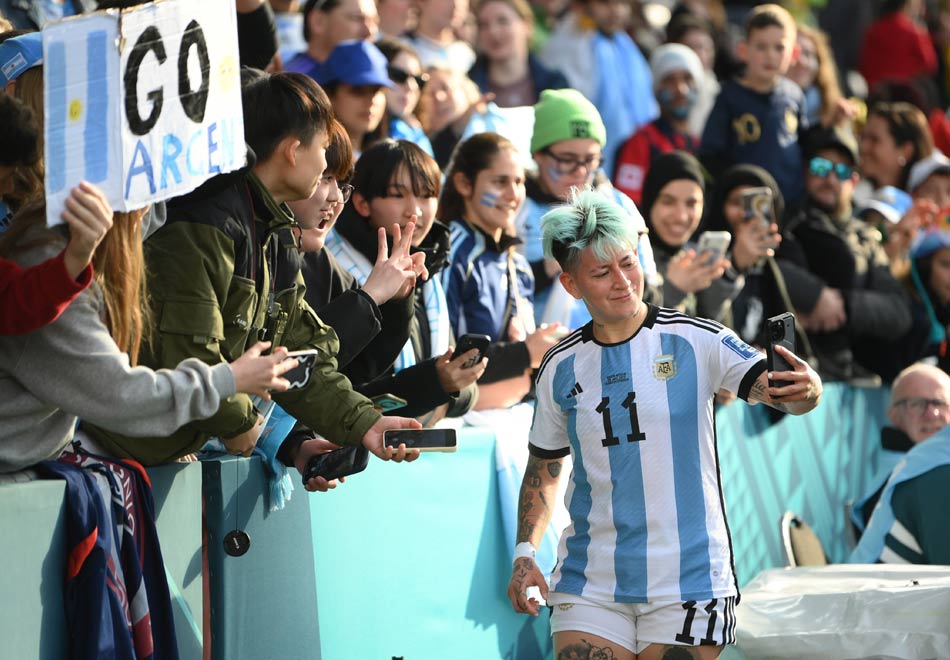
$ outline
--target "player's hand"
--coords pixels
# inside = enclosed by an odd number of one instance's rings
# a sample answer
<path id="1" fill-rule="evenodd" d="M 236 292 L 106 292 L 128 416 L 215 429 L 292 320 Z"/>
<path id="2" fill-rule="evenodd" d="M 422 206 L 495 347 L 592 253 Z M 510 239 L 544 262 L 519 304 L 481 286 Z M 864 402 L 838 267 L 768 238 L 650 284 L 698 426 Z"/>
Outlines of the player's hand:
<path id="1" fill-rule="evenodd" d="M 795 366 L 792 371 L 775 371 L 768 374 L 769 379 L 773 381 L 790 381 L 790 384 L 780 387 L 768 387 L 768 394 L 772 402 L 785 404 L 797 402 L 807 402 L 809 410 L 816 406 L 821 396 L 823 387 L 820 377 L 805 360 L 799 357 L 782 345 L 775 345 L 774 350 L 790 364 Z"/>
<path id="2" fill-rule="evenodd" d="M 548 592 L 548 587 L 543 575 L 532 558 L 528 557 L 519 557 L 513 564 L 512 573 L 507 592 L 515 612 L 530 614 L 537 617 L 540 610 L 540 603 L 536 598 L 527 598 L 527 588 L 534 586 L 538 587 L 543 598 L 547 600 Z"/>

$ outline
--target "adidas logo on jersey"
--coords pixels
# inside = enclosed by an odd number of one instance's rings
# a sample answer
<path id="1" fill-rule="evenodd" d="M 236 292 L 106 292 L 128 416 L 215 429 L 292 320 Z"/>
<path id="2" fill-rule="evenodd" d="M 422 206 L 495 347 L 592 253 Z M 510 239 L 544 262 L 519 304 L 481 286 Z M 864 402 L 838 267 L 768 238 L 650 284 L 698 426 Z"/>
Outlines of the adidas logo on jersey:
<path id="1" fill-rule="evenodd" d="M 581 386 L 579 382 L 575 382 L 575 384 L 568 394 L 566 398 L 574 397 L 583 392 L 583 388 Z"/>

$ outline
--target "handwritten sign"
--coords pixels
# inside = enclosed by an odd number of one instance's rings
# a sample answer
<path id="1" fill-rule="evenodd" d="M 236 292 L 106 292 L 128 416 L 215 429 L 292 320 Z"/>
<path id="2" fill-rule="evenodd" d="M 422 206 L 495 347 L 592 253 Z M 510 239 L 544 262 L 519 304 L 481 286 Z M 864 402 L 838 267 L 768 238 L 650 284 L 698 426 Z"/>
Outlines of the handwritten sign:
<path id="1" fill-rule="evenodd" d="M 45 140 L 47 223 L 57 225 L 70 189 L 84 179 L 101 187 L 116 210 L 128 211 L 189 192 L 212 176 L 240 168 L 246 162 L 235 8 L 233 0 L 164 0 L 120 12 L 109 10 L 52 24 L 44 29 Z"/>

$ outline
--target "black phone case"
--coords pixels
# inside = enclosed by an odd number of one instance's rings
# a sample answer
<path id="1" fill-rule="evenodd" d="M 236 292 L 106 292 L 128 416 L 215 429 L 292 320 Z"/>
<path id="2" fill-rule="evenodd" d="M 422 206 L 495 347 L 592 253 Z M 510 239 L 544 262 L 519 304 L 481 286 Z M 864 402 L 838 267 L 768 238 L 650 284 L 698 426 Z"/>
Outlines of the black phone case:
<path id="1" fill-rule="evenodd" d="M 485 353 L 491 342 L 490 337 L 486 335 L 474 334 L 466 334 L 461 336 L 451 358 L 452 360 L 476 347 L 480 351 L 474 358 L 467 361 L 462 368 L 468 368 L 479 362 L 483 358 Z"/>
<path id="2" fill-rule="evenodd" d="M 791 364 L 774 350 L 774 346 L 781 345 L 794 353 L 796 349 L 795 344 L 795 319 L 793 314 L 785 313 L 768 319 L 767 324 L 767 368 L 769 372 L 786 371 L 793 371 L 795 366 Z M 781 387 L 791 384 L 791 381 L 769 380 L 772 387 Z"/>
<path id="3" fill-rule="evenodd" d="M 369 451 L 363 447 L 345 447 L 311 457 L 307 465 L 302 478 L 304 485 L 309 479 L 321 476 L 329 481 L 361 472 L 368 466 Z"/>

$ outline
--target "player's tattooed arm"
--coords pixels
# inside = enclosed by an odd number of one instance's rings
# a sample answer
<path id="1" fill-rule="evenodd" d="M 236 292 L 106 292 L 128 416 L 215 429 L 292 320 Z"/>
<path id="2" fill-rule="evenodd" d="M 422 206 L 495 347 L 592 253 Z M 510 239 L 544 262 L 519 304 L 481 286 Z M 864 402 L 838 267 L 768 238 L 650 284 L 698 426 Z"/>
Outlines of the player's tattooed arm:
<path id="1" fill-rule="evenodd" d="M 557 490 L 557 484 L 561 473 L 563 458 L 544 459 L 529 455 L 519 497 L 517 542 L 529 542 L 538 547 L 551 517 L 553 505 Z"/>
<path id="2" fill-rule="evenodd" d="M 804 414 L 817 406 L 820 400 L 823 389 L 821 379 L 807 362 L 782 346 L 777 346 L 776 350 L 794 367 L 792 371 L 776 371 L 771 373 L 773 381 L 785 383 L 780 387 L 770 387 L 768 372 L 762 372 L 751 386 L 748 398 L 751 401 L 759 401 L 777 410 L 796 415 Z"/>

